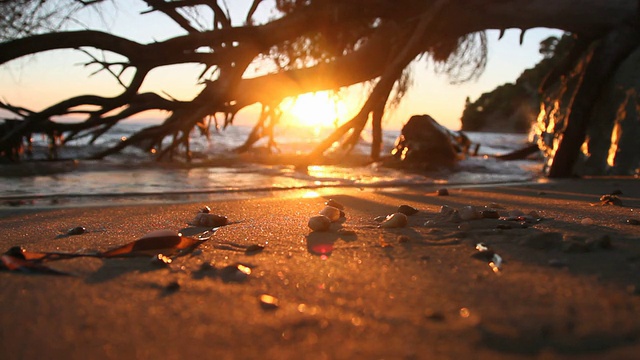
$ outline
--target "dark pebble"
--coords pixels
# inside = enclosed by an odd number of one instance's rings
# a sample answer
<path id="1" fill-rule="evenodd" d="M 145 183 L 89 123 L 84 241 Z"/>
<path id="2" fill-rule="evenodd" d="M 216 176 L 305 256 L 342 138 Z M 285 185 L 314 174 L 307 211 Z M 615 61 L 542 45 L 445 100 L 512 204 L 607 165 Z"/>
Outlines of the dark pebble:
<path id="1" fill-rule="evenodd" d="M 481 211 L 481 217 L 483 218 L 492 219 L 496 219 L 500 218 L 500 216 L 498 212 L 494 210 L 485 210 Z"/>
<path id="2" fill-rule="evenodd" d="M 408 205 L 400 205 L 397 211 L 398 212 L 406 215 L 409 216 L 413 215 L 419 212 L 419 210 Z"/>
<path id="3" fill-rule="evenodd" d="M 5 252 L 5 254 L 15 258 L 22 259 L 24 260 L 25 258 L 24 254 L 24 250 L 22 247 L 18 246 L 14 246 Z"/>
<path id="4" fill-rule="evenodd" d="M 447 188 L 437 189 L 436 194 L 438 196 L 448 196 L 449 194 L 448 190 L 446 189 Z"/>
<path id="5" fill-rule="evenodd" d="M 626 222 L 627 224 L 634 225 L 640 225 L 640 220 L 634 219 L 627 219 Z"/>
<path id="6" fill-rule="evenodd" d="M 67 233 L 67 235 L 80 235 L 85 233 L 86 231 L 85 227 L 79 226 L 68 230 Z"/>
<path id="7" fill-rule="evenodd" d="M 229 265 L 219 270 L 218 274 L 224 282 L 242 282 L 246 281 L 251 273 L 251 269 L 245 265 L 239 264 Z"/>
<path id="8" fill-rule="evenodd" d="M 252 244 L 254 245 L 250 245 L 245 249 L 245 253 L 248 254 L 254 254 L 260 252 L 264 250 L 265 246 L 260 244 Z"/>

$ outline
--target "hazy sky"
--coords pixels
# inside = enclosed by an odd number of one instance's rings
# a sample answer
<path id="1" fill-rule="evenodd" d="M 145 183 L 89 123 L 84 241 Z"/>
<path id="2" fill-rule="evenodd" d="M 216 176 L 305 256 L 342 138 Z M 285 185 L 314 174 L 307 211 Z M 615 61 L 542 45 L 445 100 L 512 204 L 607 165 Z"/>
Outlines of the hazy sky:
<path id="1" fill-rule="evenodd" d="M 413 88 L 393 114 L 387 114 L 384 124 L 385 128 L 398 129 L 411 115 L 427 113 L 449 128 L 460 129 L 459 119 L 467 96 L 474 100 L 482 94 L 506 82 L 513 82 L 524 69 L 534 66 L 541 58 L 538 49 L 540 41 L 551 35 L 560 35 L 560 31 L 544 29 L 534 29 L 526 32 L 523 44 L 519 44 L 520 30 L 509 30 L 498 42 L 498 31 L 489 31 L 489 59 L 486 70 L 478 80 L 459 85 L 450 85 L 446 76 L 436 76 L 425 61 L 412 65 L 415 71 Z M 41 55 L 29 57 L 0 66 L 0 97 L 11 104 L 38 110 L 71 96 L 92 93 L 108 96 L 118 94 L 121 90 L 110 76 L 104 72 L 90 76 L 98 68 L 82 66 L 88 61 L 86 55 L 69 51 L 53 51 Z M 82 21 L 93 28 L 106 29 L 116 34 L 141 42 L 166 39 L 181 30 L 160 13 L 138 14 L 147 7 L 141 2 L 126 3 L 138 6 L 114 7 L 108 2 L 101 16 L 92 11 L 83 14 Z M 145 83 L 142 90 L 156 91 L 183 100 L 188 100 L 202 88 L 194 85 L 202 68 L 189 65 L 183 65 L 164 71 L 154 71 Z M 242 13 L 250 0 L 227 1 L 237 7 L 232 10 Z M 158 117 L 159 114 L 145 114 L 150 117 Z M 269 16 L 264 12 L 258 16 Z"/>

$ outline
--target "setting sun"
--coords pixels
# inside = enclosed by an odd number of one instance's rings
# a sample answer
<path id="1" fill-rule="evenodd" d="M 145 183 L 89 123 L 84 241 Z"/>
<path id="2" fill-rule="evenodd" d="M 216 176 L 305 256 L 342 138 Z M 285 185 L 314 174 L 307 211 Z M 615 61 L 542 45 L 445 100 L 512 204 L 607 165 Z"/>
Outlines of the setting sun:
<path id="1" fill-rule="evenodd" d="M 328 92 L 319 92 L 317 93 L 309 93 L 301 95 L 296 99 L 288 100 L 290 102 L 284 104 L 283 108 L 290 117 L 291 122 L 297 124 L 312 127 L 331 126 L 339 119 L 343 118 L 347 111 L 344 101 L 332 98 Z"/>

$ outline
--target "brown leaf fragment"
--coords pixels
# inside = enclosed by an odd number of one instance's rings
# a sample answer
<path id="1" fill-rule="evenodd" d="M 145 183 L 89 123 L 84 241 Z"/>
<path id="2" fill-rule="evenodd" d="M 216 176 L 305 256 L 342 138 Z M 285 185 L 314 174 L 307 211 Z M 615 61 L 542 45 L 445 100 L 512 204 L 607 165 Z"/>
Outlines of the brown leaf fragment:
<path id="1" fill-rule="evenodd" d="M 154 256 L 161 252 L 164 256 L 178 255 L 190 252 L 203 242 L 203 240 L 183 236 L 179 233 L 169 230 L 157 230 L 149 233 L 137 240 L 119 247 L 100 253 L 98 257 L 123 257 L 146 256 Z"/>
<path id="2" fill-rule="evenodd" d="M 43 265 L 33 260 L 28 260 L 10 255 L 4 254 L 0 256 L 0 269 L 5 269 L 11 271 L 17 271 L 25 273 L 38 273 L 56 275 L 61 275 L 70 276 L 71 274 L 53 269 Z"/>

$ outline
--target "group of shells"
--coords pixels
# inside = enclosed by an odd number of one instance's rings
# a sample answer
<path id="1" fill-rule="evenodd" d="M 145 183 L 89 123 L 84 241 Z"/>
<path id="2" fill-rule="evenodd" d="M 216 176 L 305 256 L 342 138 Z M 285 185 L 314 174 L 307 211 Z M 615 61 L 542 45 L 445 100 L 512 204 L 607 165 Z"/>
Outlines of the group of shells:
<path id="1" fill-rule="evenodd" d="M 330 199 L 325 203 L 325 207 L 319 211 L 318 215 L 313 216 L 309 219 L 308 224 L 309 228 L 313 231 L 319 231 L 317 232 L 327 231 L 331 228 L 331 224 L 338 222 L 341 218 L 345 218 L 344 206 L 338 202 L 332 199 Z"/>

